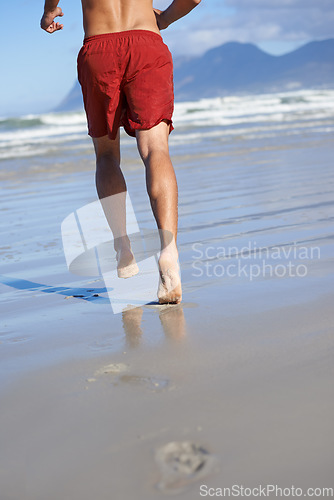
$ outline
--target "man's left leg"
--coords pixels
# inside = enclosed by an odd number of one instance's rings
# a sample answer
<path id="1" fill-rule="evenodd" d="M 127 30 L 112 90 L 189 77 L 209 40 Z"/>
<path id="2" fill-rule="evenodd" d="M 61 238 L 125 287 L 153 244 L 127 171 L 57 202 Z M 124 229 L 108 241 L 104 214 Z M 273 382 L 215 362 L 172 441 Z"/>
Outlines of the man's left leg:
<path id="1" fill-rule="evenodd" d="M 109 225 L 112 231 L 114 238 L 114 247 L 116 252 L 118 276 L 124 278 L 130 277 L 138 273 L 138 267 L 136 263 L 132 252 L 129 238 L 126 231 L 126 198 L 127 190 L 125 180 L 120 167 L 120 139 L 119 130 L 115 140 L 111 140 L 107 135 L 100 138 L 93 138 L 96 156 L 96 185 L 98 194 Z"/>

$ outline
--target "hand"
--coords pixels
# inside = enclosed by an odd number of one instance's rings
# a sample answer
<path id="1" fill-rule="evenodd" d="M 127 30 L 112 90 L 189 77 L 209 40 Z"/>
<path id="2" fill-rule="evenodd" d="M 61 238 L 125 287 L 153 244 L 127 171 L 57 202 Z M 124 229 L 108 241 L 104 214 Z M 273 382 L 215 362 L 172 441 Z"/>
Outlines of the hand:
<path id="1" fill-rule="evenodd" d="M 61 8 L 60 7 L 56 7 L 55 11 L 45 12 L 44 13 L 41 19 L 40 25 L 42 29 L 49 33 L 52 33 L 59 30 L 63 29 L 63 24 L 54 21 L 55 17 L 61 17 L 64 15 Z"/>
<path id="2" fill-rule="evenodd" d="M 153 9 L 155 14 L 157 23 L 159 30 L 161 30 L 165 29 L 169 26 L 165 19 L 164 18 L 164 12 L 158 9 L 154 9 L 156 8 Z"/>

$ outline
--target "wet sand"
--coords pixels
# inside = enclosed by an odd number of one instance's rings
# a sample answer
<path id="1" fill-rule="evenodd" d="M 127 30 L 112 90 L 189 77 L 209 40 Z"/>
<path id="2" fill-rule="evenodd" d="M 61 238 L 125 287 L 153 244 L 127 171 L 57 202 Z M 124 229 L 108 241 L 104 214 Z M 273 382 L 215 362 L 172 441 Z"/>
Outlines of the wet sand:
<path id="1" fill-rule="evenodd" d="M 2 216 L 1 319 L 1 451 L 0 468 L 1 500 L 27 500 L 156 499 L 171 494 L 186 500 L 200 498 L 200 484 L 215 488 L 273 484 L 282 487 L 333 487 L 333 288 L 333 197 L 332 140 L 311 134 L 285 140 L 250 141 L 219 150 L 173 150 L 180 194 L 179 248 L 183 282 L 183 304 L 176 306 L 148 305 L 113 315 L 102 278 L 79 277 L 68 273 L 63 253 L 59 224 L 69 213 L 96 199 L 92 158 L 82 168 L 72 161 L 7 179 L 0 207 Z M 145 192 L 143 170 L 131 151 L 123 164 L 133 204 L 141 229 L 154 227 Z M 276 274 L 262 273 L 263 265 L 271 265 Z M 298 268 L 302 276 L 292 275 Z"/>

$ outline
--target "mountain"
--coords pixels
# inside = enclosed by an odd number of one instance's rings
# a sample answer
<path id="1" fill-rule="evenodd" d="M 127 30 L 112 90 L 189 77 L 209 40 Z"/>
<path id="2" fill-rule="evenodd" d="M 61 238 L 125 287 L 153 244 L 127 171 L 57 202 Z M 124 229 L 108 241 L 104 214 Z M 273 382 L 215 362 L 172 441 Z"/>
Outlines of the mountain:
<path id="1" fill-rule="evenodd" d="M 209 50 L 203 55 L 199 57 L 189 57 L 175 58 L 174 65 L 174 75 L 175 97 L 178 101 L 245 93 L 275 92 L 303 88 L 326 88 L 334 86 L 334 39 L 311 42 L 292 52 L 279 56 L 269 55 L 254 45 L 249 43 L 230 42 Z M 56 111 L 66 111 L 78 109 L 82 107 L 81 89 L 77 81 L 71 91 L 58 107 Z"/>
<path id="2" fill-rule="evenodd" d="M 68 94 L 60 104 L 54 111 L 70 111 L 79 110 L 83 108 L 83 100 L 81 91 L 81 87 L 78 81 L 76 79 L 76 81 L 70 92 Z"/>
<path id="3" fill-rule="evenodd" d="M 248 93 L 271 92 L 297 89 L 334 86 L 334 39 L 322 41 L 311 42 L 296 50 L 287 54 L 279 56 L 273 56 L 268 54 L 251 44 L 244 44 L 232 42 L 210 50 L 200 57 L 191 60 L 176 69 L 175 74 L 175 93 L 178 100 L 191 99 L 201 97 L 211 97 L 239 93 Z"/>

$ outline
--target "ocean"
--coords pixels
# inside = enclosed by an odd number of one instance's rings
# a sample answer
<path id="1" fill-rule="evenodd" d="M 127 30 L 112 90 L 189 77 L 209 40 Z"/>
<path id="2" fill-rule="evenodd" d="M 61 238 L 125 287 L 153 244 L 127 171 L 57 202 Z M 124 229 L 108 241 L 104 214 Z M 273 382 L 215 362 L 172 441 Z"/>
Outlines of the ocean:
<path id="1" fill-rule="evenodd" d="M 177 152 L 189 145 L 191 148 L 218 150 L 224 147 L 237 146 L 245 141 L 260 140 L 265 141 L 273 138 L 277 141 L 287 142 L 295 135 L 302 135 L 307 140 L 308 134 L 331 134 L 334 130 L 334 90 L 302 90 L 270 94 L 220 97 L 188 102 L 176 102 L 174 116 L 175 131 L 170 135 L 170 145 Z M 47 163 L 56 156 L 58 160 L 81 156 L 92 153 L 90 140 L 87 136 L 86 118 L 83 111 L 36 114 L 13 117 L 0 117 L 0 161 L 13 160 L 27 160 L 16 164 L 13 168 L 25 168 L 34 157 L 38 157 L 40 161 L 44 158 Z M 122 143 L 125 147 L 135 145 L 134 140 L 123 133 Z M 6 170 L 6 162 L 0 168 Z M 6 177 L 4 171 L 1 176 Z"/>

